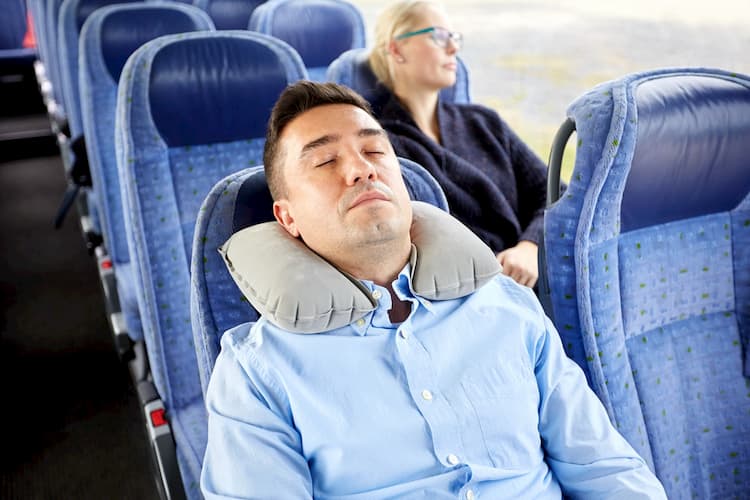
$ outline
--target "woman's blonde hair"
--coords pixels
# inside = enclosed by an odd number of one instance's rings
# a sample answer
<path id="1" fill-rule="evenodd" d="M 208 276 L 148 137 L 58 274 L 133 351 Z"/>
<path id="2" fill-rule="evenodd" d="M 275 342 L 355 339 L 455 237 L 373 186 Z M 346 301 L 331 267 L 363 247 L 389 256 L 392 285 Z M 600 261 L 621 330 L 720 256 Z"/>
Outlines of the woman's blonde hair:
<path id="1" fill-rule="evenodd" d="M 414 28 L 419 16 L 419 8 L 426 5 L 439 6 L 436 2 L 421 0 L 401 0 L 391 4 L 379 15 L 375 25 L 374 38 L 374 46 L 369 56 L 369 63 L 372 70 L 378 80 L 391 90 L 393 89 L 393 76 L 388 54 L 388 46 L 395 36 L 410 31 Z"/>

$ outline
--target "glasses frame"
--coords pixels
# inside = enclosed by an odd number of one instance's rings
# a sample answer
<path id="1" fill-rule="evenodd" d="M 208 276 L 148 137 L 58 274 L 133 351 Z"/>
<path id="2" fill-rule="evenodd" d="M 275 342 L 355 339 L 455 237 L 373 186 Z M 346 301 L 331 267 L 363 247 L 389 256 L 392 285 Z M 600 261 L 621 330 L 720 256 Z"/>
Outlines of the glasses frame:
<path id="1" fill-rule="evenodd" d="M 441 48 L 447 48 L 449 40 L 459 50 L 463 44 L 463 34 L 459 32 L 452 32 L 444 28 L 435 26 L 431 26 L 423 29 L 405 33 L 397 36 L 393 39 L 400 40 L 424 34 L 430 34 L 430 37 L 436 45 Z M 440 32 L 443 32 L 447 34 L 444 42 L 440 40 L 436 34 Z"/>

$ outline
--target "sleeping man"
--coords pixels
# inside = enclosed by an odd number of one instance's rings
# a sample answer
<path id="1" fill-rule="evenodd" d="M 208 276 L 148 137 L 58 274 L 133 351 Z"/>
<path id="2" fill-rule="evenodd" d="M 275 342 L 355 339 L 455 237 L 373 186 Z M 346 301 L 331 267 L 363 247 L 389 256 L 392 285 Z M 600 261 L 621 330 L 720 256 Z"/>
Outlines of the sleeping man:
<path id="1" fill-rule="evenodd" d="M 226 332 L 208 389 L 209 432 L 201 483 L 205 498 L 319 499 L 442 498 L 580 498 L 665 499 L 664 490 L 647 465 L 613 427 L 578 366 L 566 357 L 557 333 L 530 289 L 501 274 L 493 252 L 456 220 L 436 208 L 409 200 L 397 159 L 387 137 L 362 98 L 344 86 L 299 81 L 285 90 L 274 108 L 269 125 L 264 161 L 276 222 L 251 227 L 234 234 L 222 249 L 235 279 L 262 315 L 260 320 Z M 266 273 L 279 270 L 270 280 L 277 297 L 270 299 L 246 269 L 257 248 L 266 246 L 272 258 L 254 265 Z M 295 301 L 291 309 L 280 306 Z"/>

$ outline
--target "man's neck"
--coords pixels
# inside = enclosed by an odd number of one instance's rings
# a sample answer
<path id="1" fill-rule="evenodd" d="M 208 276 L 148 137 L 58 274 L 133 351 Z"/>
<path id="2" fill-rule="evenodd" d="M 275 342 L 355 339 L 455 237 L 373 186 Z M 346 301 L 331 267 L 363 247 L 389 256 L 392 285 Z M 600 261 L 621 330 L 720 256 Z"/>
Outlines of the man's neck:
<path id="1" fill-rule="evenodd" d="M 406 239 L 395 247 L 392 241 L 385 245 L 379 245 L 373 244 L 354 252 L 349 253 L 346 258 L 335 263 L 336 267 L 358 279 L 368 280 L 385 287 L 389 287 L 409 260 L 411 252 L 411 239 Z"/>

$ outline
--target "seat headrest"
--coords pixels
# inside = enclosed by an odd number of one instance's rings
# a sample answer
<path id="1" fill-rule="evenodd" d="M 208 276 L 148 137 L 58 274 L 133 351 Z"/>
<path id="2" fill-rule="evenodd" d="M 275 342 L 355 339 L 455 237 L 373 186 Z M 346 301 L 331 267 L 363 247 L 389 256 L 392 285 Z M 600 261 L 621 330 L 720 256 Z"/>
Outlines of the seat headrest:
<path id="1" fill-rule="evenodd" d="M 347 50 L 364 46 L 364 24 L 358 9 L 349 3 L 331 0 L 310 0 L 305 1 L 296 1 L 266 2 L 254 11 L 248 29 L 270 34 L 285 41 L 297 50 L 307 67 L 327 67 L 334 59 Z"/>
<path id="2" fill-rule="evenodd" d="M 79 33 L 84 23 L 91 14 L 98 9 L 104 6 L 120 3 L 134 3 L 141 2 L 144 0 L 79 0 L 75 13 L 75 26 L 78 33 Z"/>
<path id="3" fill-rule="evenodd" d="M 377 115 L 382 104 L 384 91 L 371 69 L 369 62 L 370 49 L 353 49 L 345 52 L 335 59 L 330 65 L 327 72 L 328 80 L 347 85 L 358 93 L 370 103 Z M 453 86 L 445 88 L 440 91 L 440 99 L 445 102 L 470 103 L 469 80 L 468 71 L 461 58 L 457 58 L 456 82 Z"/>
<path id="4" fill-rule="evenodd" d="M 268 222 L 243 229 L 233 235 L 219 250 L 232 277 L 248 300 L 261 314 L 278 327 L 296 333 L 321 333 L 345 326 L 374 310 L 377 302 L 362 283 L 337 269 L 310 249 L 298 239 L 294 238 L 276 222 Z M 422 202 L 412 202 L 413 211 L 411 267 L 412 287 L 415 294 L 431 300 L 448 300 L 468 295 L 485 284 L 501 271 L 493 252 L 467 228 L 442 210 Z"/>
<path id="5" fill-rule="evenodd" d="M 101 48 L 104 61 L 108 71 L 114 81 L 118 81 L 122 70 L 129 56 L 143 44 L 160 36 L 191 31 L 198 29 L 210 29 L 213 25 L 204 13 L 189 6 L 175 5 L 137 4 L 123 8 L 119 5 L 117 10 L 110 11 L 102 22 L 100 30 L 101 36 Z M 204 18 L 196 17 L 202 14 Z"/>
<path id="6" fill-rule="evenodd" d="M 728 78 L 703 75 L 686 75 L 655 78 L 643 81 L 634 91 L 637 114 L 637 139 L 621 205 L 623 232 L 647 226 L 730 210 L 737 206 L 750 190 L 747 153 L 750 142 L 750 88 Z"/>
<path id="7" fill-rule="evenodd" d="M 246 29 L 250 18 L 255 9 L 260 5 L 264 3 L 264 0 L 204 0 L 200 3 L 196 2 L 195 5 L 205 5 L 205 9 L 213 20 L 217 29 L 223 30 Z"/>
<path id="8" fill-rule="evenodd" d="M 149 100 L 152 119 L 164 142 L 170 147 L 225 142 L 264 137 L 267 119 L 275 102 L 289 81 L 294 81 L 306 75 L 302 61 L 292 48 L 283 42 L 258 33 L 226 31 L 212 33 L 208 36 L 194 37 L 165 45 L 154 57 L 150 74 Z"/>

